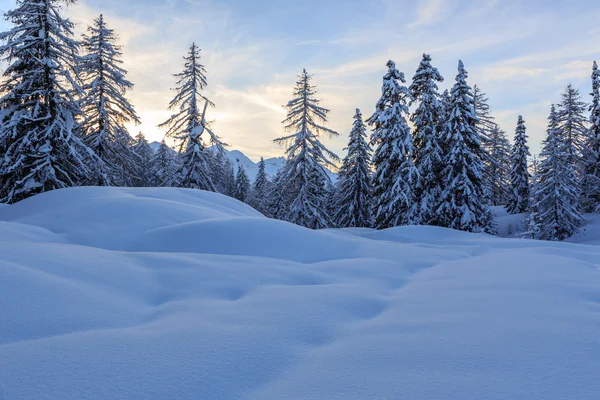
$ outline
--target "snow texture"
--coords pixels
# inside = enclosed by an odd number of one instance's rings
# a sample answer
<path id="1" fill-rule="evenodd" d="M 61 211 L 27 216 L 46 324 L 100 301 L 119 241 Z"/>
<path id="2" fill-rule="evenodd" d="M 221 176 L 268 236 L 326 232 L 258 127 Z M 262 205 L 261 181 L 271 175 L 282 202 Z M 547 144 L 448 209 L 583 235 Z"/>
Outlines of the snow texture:
<path id="1" fill-rule="evenodd" d="M 508 239 L 425 226 L 401 227 L 380 231 L 360 229 L 314 231 L 280 221 L 266 219 L 246 205 L 219 194 L 187 189 L 155 188 L 96 188 L 58 189 L 0 209 L 0 396 L 1 400 L 164 399 L 401 399 L 456 400 L 524 399 L 533 400 L 596 399 L 600 390 L 600 335 L 600 248 L 588 245 Z"/>

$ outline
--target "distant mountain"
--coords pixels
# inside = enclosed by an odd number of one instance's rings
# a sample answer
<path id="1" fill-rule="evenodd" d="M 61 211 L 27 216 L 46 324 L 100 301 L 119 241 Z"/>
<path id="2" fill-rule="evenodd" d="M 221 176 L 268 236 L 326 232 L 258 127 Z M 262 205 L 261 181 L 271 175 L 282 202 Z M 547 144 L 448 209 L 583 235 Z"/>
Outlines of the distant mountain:
<path id="1" fill-rule="evenodd" d="M 258 172 L 258 163 L 255 163 L 242 152 L 238 150 L 229 150 L 225 149 L 225 152 L 229 160 L 232 164 L 236 173 L 240 165 L 243 166 L 247 174 L 251 181 L 253 182 Z M 265 170 L 268 176 L 272 179 L 280 168 L 285 164 L 286 158 L 284 157 L 274 157 L 272 158 L 265 159 Z M 160 143 L 155 141 L 149 144 L 154 152 L 156 152 L 160 146 Z M 337 175 L 333 172 L 329 171 L 330 178 L 335 182 Z"/>

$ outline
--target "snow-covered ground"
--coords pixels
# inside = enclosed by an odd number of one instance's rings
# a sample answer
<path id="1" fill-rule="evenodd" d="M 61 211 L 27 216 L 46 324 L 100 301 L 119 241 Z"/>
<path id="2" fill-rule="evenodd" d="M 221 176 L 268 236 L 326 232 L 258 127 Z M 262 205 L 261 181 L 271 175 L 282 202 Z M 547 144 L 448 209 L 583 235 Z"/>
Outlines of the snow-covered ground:
<path id="1" fill-rule="evenodd" d="M 566 400 L 596 400 L 600 387 L 600 246 L 496 238 L 429 227 L 403 227 L 378 232 L 364 229 L 314 231 L 265 218 L 247 206 L 221 195 L 182 189 L 75 188 L 48 193 L 0 209 L 0 400 L 86 399 L 271 399 Z M 600 244 L 600 220 L 595 221 L 583 241 Z"/>

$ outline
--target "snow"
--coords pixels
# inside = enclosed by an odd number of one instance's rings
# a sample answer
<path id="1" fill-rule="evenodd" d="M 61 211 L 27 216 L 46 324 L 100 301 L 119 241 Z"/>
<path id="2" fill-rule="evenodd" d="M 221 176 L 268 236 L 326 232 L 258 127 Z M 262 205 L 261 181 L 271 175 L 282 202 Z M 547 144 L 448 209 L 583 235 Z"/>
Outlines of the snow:
<path id="1" fill-rule="evenodd" d="M 58 189 L 0 209 L 0 400 L 26 399 L 399 399 L 458 400 L 521 399 L 536 400 L 595 399 L 600 389 L 600 248 L 596 246 L 499 238 L 432 227 L 404 227 L 378 231 L 358 229 L 312 231 L 280 221 L 266 219 L 248 206 L 218 194 L 186 189 L 97 188 Z M 600 243 L 600 217 L 592 220 L 586 241 Z"/>

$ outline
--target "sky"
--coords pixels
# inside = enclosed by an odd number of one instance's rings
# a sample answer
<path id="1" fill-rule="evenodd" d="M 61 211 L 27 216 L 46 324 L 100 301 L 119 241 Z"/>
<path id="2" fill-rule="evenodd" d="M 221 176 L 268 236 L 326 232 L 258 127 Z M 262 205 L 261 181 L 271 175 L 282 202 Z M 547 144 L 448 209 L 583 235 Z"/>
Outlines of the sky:
<path id="1" fill-rule="evenodd" d="M 592 60 L 600 58 L 600 2 L 589 0 L 552 1 L 530 0 L 251 0 L 81 0 L 64 11 L 81 33 L 101 12 L 109 26 L 119 34 L 129 79 L 136 85 L 128 94 L 142 121 L 142 125 L 130 127 L 134 134 L 141 130 L 151 141 L 160 141 L 165 133 L 156 126 L 172 115 L 167 108 L 175 82 L 172 75 L 182 70 L 184 56 L 194 41 L 201 49 L 208 80 L 206 95 L 217 105 L 207 113 L 214 130 L 233 149 L 238 149 L 254 160 L 283 155 L 284 150 L 272 140 L 284 134 L 281 122 L 285 117 L 283 106 L 291 97 L 297 75 L 305 68 L 312 74 L 323 106 L 330 109 L 328 127 L 340 133 L 338 137 L 324 138 L 323 143 L 342 156 L 356 107 L 360 108 L 365 118 L 373 113 L 388 59 L 393 60 L 410 81 L 424 53 L 430 54 L 445 80 L 440 86 L 441 90 L 452 87 L 460 58 L 469 72 L 468 83 L 479 86 L 488 96 L 493 115 L 512 139 L 518 115 L 522 114 L 528 128 L 532 153 L 538 153 L 551 103 L 560 101 L 560 95 L 569 82 L 580 90 L 585 101 L 590 100 Z M 0 12 L 13 8 L 14 0 L 0 0 Z M 0 28 L 9 26 L 3 21 Z"/>

